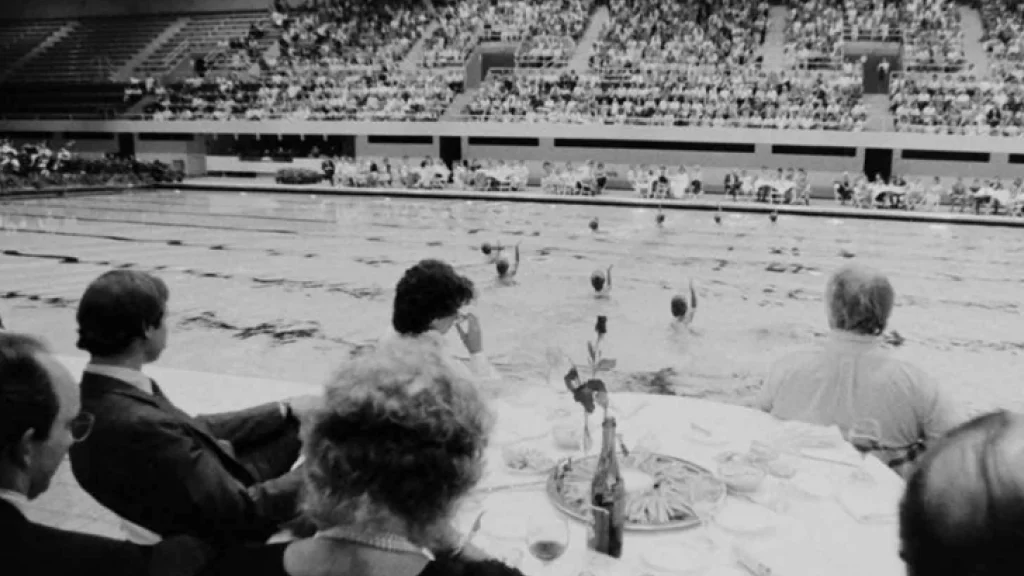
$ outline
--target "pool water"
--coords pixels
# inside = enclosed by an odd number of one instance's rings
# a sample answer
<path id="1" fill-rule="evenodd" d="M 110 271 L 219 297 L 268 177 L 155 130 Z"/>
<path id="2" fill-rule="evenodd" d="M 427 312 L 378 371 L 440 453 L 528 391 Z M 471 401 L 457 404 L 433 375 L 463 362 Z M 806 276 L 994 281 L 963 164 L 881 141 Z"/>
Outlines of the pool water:
<path id="1" fill-rule="evenodd" d="M 426 256 L 448 260 L 476 283 L 480 295 L 474 306 L 483 323 L 486 351 L 511 388 L 561 386 L 558 366 L 549 381 L 549 351 L 558 349 L 582 364 L 597 315 L 609 317 L 603 353 L 618 362 L 607 378 L 615 389 L 687 395 L 744 403 L 751 401 L 769 363 L 789 349 L 818 342 L 827 332 L 822 293 L 828 273 L 851 261 L 878 267 L 890 274 L 899 298 L 890 326 L 904 339 L 896 352 L 924 367 L 972 407 L 1024 407 L 1024 326 L 1024 235 L 1015 229 L 783 216 L 774 225 L 763 215 L 726 214 L 719 226 L 710 213 L 670 211 L 662 228 L 655 224 L 656 210 L 490 202 L 385 200 L 321 196 L 161 191 L 91 197 L 38 200 L 0 205 L 0 312 L 9 328 L 42 334 L 63 354 L 75 351 L 74 305 L 88 281 L 116 265 L 154 272 L 167 280 L 171 290 L 172 341 L 160 364 L 171 367 L 300 381 L 318 381 L 360 347 L 371 343 L 388 330 L 393 287 L 405 269 Z M 484 242 L 522 245 L 523 263 L 513 284 L 500 283 L 479 247 Z M 700 300 L 692 331 L 673 325 L 669 302 L 693 280 Z M 614 288 L 609 299 L 596 299 L 588 279 L 592 271 L 614 265 Z M 596 233 L 587 226 L 594 217 L 601 223 Z M 452 348 L 462 348 L 453 330 Z"/>

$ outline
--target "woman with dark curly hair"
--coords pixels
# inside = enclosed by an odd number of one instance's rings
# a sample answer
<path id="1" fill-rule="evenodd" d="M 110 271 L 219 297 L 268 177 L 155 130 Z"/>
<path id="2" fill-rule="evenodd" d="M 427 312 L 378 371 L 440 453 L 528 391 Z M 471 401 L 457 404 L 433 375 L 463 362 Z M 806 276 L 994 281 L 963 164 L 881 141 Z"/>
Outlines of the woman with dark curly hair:
<path id="1" fill-rule="evenodd" d="M 443 346 L 442 336 L 447 334 L 454 325 L 470 356 L 469 367 L 478 382 L 494 384 L 500 381 L 500 376 L 484 355 L 482 330 L 478 319 L 473 313 L 462 313 L 462 309 L 472 301 L 475 295 L 474 283 L 468 278 L 461 275 L 448 263 L 434 259 L 425 259 L 407 270 L 397 284 L 393 307 L 392 326 L 398 335 Z"/>
<path id="2" fill-rule="evenodd" d="M 367 576 L 385 574 L 392 576 L 521 576 L 519 572 L 471 547 L 462 550 L 462 538 L 452 527 L 452 518 L 459 503 L 480 480 L 484 466 L 483 458 L 493 418 L 481 394 L 437 348 L 420 346 L 410 339 L 395 339 L 343 365 L 326 385 L 324 409 L 313 418 L 305 436 L 306 480 L 303 508 L 319 529 L 314 537 L 243 552 L 226 552 L 213 573 L 253 576 Z"/>

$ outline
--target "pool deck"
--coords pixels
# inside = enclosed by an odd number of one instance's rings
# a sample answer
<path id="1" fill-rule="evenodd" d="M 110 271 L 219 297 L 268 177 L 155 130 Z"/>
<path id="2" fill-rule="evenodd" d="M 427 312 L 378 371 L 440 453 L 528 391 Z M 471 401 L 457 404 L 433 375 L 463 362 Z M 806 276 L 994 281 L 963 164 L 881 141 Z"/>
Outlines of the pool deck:
<path id="1" fill-rule="evenodd" d="M 287 185 L 272 183 L 265 179 L 218 177 L 201 177 L 174 184 L 158 184 L 158 188 L 167 189 L 207 191 L 330 195 L 361 197 L 516 202 L 591 206 L 613 206 L 639 208 L 660 208 L 666 210 L 721 211 L 739 213 L 768 214 L 775 212 L 781 215 L 864 219 L 886 221 L 973 225 L 996 227 L 1024 228 L 1024 218 L 1001 215 L 979 215 L 949 212 L 947 206 L 941 206 L 939 211 L 876 210 L 837 206 L 828 200 L 819 200 L 810 206 L 794 205 L 773 205 L 743 201 L 734 201 L 722 195 L 710 194 L 705 199 L 663 200 L 638 198 L 629 191 L 613 191 L 601 196 L 565 196 L 540 193 L 535 189 L 524 192 L 487 192 L 447 189 L 439 190 L 423 190 L 392 188 L 360 188 L 332 187 L 326 184 L 300 185 Z"/>
<path id="2" fill-rule="evenodd" d="M 174 403 L 189 413 L 212 413 L 238 409 L 300 395 L 320 393 L 318 385 L 240 377 L 163 368 L 153 365 L 145 369 L 146 373 L 158 382 Z M 90 533 L 120 539 L 124 539 L 118 517 L 98 503 L 79 486 L 71 471 L 70 462 L 66 459 L 57 472 L 48 491 L 30 503 L 28 516 L 36 522 L 59 528 Z M 83 357 L 59 356 L 60 360 L 77 376 L 85 366 L 87 359 Z"/>

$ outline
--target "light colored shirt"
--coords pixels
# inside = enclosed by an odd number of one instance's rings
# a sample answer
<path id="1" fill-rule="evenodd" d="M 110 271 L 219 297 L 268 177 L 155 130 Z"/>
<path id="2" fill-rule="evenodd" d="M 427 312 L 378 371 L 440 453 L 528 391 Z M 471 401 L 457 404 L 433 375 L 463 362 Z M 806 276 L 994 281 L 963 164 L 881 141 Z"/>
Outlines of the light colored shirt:
<path id="1" fill-rule="evenodd" d="M 878 421 L 881 431 L 880 444 L 889 447 L 906 447 L 920 440 L 928 441 L 937 438 L 959 423 L 950 399 L 926 373 L 882 348 L 879 337 L 834 330 L 823 347 L 794 352 L 775 362 L 765 380 L 758 398 L 759 408 L 781 419 L 800 421 L 827 426 L 835 425 L 846 432 L 859 420 L 869 418 Z"/>
<path id="2" fill-rule="evenodd" d="M 467 363 L 457 359 L 451 350 L 444 335 L 436 331 L 432 330 L 417 336 L 404 336 L 397 333 L 392 330 L 385 336 L 384 340 L 398 338 L 415 338 L 422 339 L 425 344 L 435 345 L 445 349 L 447 354 L 460 366 L 467 368 L 468 377 L 479 384 L 482 389 L 495 391 L 496 386 L 500 385 L 502 379 L 500 374 L 489 361 L 485 353 L 471 354 Z"/>
<path id="3" fill-rule="evenodd" d="M 10 490 L 0 489 L 0 499 L 4 500 L 10 503 L 20 512 L 27 517 L 28 515 L 29 499 L 24 494 Z"/>
<path id="4" fill-rule="evenodd" d="M 149 394 L 153 394 L 153 388 L 151 379 L 140 371 L 130 368 L 115 366 L 90 363 L 84 369 L 85 372 L 108 377 L 125 382 Z"/>

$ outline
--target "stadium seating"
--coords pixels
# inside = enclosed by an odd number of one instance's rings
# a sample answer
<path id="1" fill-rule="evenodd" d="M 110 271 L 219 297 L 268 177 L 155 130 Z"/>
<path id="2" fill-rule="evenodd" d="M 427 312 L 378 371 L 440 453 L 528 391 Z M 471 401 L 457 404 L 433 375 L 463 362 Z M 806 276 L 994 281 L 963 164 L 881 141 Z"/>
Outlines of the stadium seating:
<path id="1" fill-rule="evenodd" d="M 23 83 L 54 82 L 59 83 L 77 82 L 82 83 L 110 81 L 113 75 L 133 57 L 150 43 L 173 22 L 177 20 L 177 15 L 127 18 L 101 18 L 81 20 L 68 35 L 16 71 L 11 81 Z"/>
<path id="2" fill-rule="evenodd" d="M 62 27 L 65 23 L 57 21 L 30 21 L 26 22 L 12 22 L 0 23 L 0 73 L 3 73 L 6 67 L 12 65 L 29 54 L 34 49 Z"/>
<path id="3" fill-rule="evenodd" d="M 185 26 L 165 42 L 136 69 L 136 75 L 158 77 L 174 69 L 182 59 L 192 55 L 206 55 L 226 46 L 230 38 L 244 38 L 252 26 L 265 27 L 269 22 L 266 12 L 239 12 L 192 15 Z"/>

